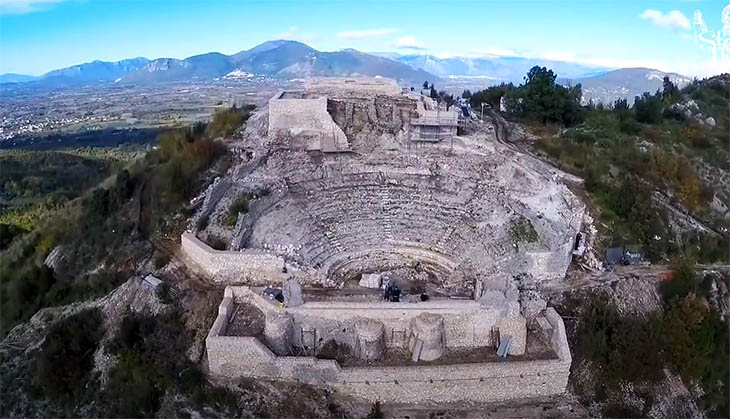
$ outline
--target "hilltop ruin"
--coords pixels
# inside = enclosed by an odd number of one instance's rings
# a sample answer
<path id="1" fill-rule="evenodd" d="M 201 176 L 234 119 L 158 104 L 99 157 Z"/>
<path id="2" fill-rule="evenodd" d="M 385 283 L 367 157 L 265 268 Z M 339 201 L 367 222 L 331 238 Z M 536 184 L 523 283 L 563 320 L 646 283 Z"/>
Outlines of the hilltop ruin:
<path id="1" fill-rule="evenodd" d="M 584 215 L 584 204 L 566 188 L 553 168 L 498 141 L 493 126 L 468 120 L 458 105 L 448 108 L 412 90 L 402 90 L 392 81 L 376 78 L 309 79 L 303 90 L 278 92 L 250 122 L 233 148 L 237 162 L 227 175 L 211 184 L 181 243 L 190 264 L 216 283 L 228 285 L 217 319 L 206 339 L 210 372 L 215 376 L 244 376 L 303 381 L 373 400 L 400 402 L 490 401 L 558 394 L 565 390 L 571 361 L 562 318 L 533 292 L 540 284 L 564 278 Z M 262 297 L 262 286 L 284 288 L 282 303 Z M 244 199 L 247 210 L 230 215 L 231 202 Z M 397 298 L 383 300 L 383 287 L 397 287 Z M 208 243 L 226 243 L 226 250 L 213 250 Z M 235 227 L 226 223 L 235 216 Z"/>

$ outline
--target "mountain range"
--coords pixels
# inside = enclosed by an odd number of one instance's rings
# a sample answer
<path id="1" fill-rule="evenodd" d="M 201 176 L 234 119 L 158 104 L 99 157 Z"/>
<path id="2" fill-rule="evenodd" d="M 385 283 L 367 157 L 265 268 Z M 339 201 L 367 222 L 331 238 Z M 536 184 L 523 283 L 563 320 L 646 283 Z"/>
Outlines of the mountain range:
<path id="1" fill-rule="evenodd" d="M 468 77 L 492 79 L 496 82 L 511 82 L 517 84 L 521 83 L 526 73 L 534 66 L 543 66 L 551 69 L 562 77 L 571 79 L 588 77 L 604 73 L 609 69 L 604 67 L 590 66 L 567 62 L 519 57 L 488 57 L 480 58 L 460 57 L 440 58 L 430 55 L 400 55 L 392 53 L 378 53 L 381 55 L 411 66 L 431 73 L 442 78 Z"/>
<path id="2" fill-rule="evenodd" d="M 536 65 L 552 68 L 560 77 L 559 82 L 566 84 L 581 83 L 584 89 L 584 100 L 612 102 L 619 97 L 626 97 L 630 99 L 646 91 L 654 92 L 661 87 L 663 76 L 667 75 L 680 86 L 690 82 L 689 78 L 673 73 L 664 73 L 653 69 L 637 68 L 612 70 L 607 68 L 566 62 L 517 57 L 496 57 L 474 58 L 461 57 L 441 58 L 430 55 L 402 55 L 390 52 L 368 54 L 352 49 L 329 52 L 319 51 L 297 41 L 276 40 L 263 43 L 251 49 L 228 55 L 215 52 L 193 56 L 184 59 L 162 58 L 151 60 L 140 57 L 113 62 L 95 61 L 51 71 L 41 76 L 28 76 L 17 74 L 0 74 L 0 84 L 19 84 L 42 88 L 104 84 L 108 83 L 127 84 L 147 84 L 171 82 L 202 81 L 258 76 L 287 79 L 315 76 L 348 76 L 353 75 L 380 76 L 395 79 L 405 84 L 420 85 L 423 81 L 438 82 L 445 78 L 469 78 L 482 79 L 484 86 L 505 82 L 520 83 L 529 69 Z"/>
<path id="3" fill-rule="evenodd" d="M 193 56 L 184 59 L 160 58 L 152 60 L 137 58 L 113 62 L 95 61 L 53 71 L 37 77 L 12 74 L 0 75 L 0 83 L 32 83 L 36 86 L 52 88 L 56 87 L 105 83 L 136 84 L 213 80 L 232 74 L 251 74 L 281 78 L 299 78 L 309 76 L 342 76 L 357 75 L 385 77 L 408 83 L 439 79 L 433 75 L 400 62 L 350 49 L 332 52 L 318 51 L 300 42 L 279 40 L 266 42 L 251 49 L 227 56 L 216 52 Z"/>
<path id="4" fill-rule="evenodd" d="M 584 104 L 590 101 L 605 103 L 612 103 L 619 98 L 627 98 L 630 105 L 634 103 L 634 98 L 641 95 L 645 92 L 653 93 L 663 88 L 663 77 L 668 77 L 677 87 L 681 88 L 692 82 L 691 78 L 675 73 L 669 73 L 646 68 L 623 68 L 595 76 L 570 80 L 557 80 L 564 84 L 571 84 L 580 83 L 582 87 L 583 99 Z"/>
<path id="5" fill-rule="evenodd" d="M 510 82 L 516 84 L 521 83 L 526 73 L 534 66 L 543 66 L 551 69 L 560 76 L 557 83 L 568 85 L 582 84 L 583 102 L 587 103 L 592 100 L 596 102 L 612 103 L 619 98 L 627 98 L 631 105 L 635 97 L 647 92 L 654 92 L 663 88 L 663 77 L 668 76 L 673 83 L 681 88 L 691 82 L 691 78 L 675 73 L 669 73 L 647 68 L 625 68 L 613 70 L 597 66 L 591 66 L 568 62 L 518 57 L 469 58 L 465 57 L 440 58 L 430 55 L 400 55 L 396 53 L 378 53 L 378 54 L 431 73 L 442 78 L 487 78 L 493 83 Z"/>

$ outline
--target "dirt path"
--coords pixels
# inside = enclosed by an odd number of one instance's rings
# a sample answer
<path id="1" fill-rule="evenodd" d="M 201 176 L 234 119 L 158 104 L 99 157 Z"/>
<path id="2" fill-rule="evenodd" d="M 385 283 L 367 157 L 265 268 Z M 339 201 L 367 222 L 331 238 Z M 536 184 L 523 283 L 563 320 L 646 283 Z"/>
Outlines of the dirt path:
<path id="1" fill-rule="evenodd" d="M 618 266 L 612 271 L 605 271 L 593 273 L 585 272 L 574 270 L 568 273 L 565 280 L 548 284 L 539 290 L 548 295 L 552 295 L 574 290 L 578 289 L 610 286 L 613 280 L 624 280 L 630 278 L 641 278 L 656 283 L 666 280 L 670 277 L 673 267 L 670 265 L 663 264 L 659 265 L 652 265 L 642 266 L 638 265 L 630 266 Z M 710 265 L 696 265 L 695 268 L 699 273 L 713 270 L 730 271 L 730 265 L 716 264 Z"/>

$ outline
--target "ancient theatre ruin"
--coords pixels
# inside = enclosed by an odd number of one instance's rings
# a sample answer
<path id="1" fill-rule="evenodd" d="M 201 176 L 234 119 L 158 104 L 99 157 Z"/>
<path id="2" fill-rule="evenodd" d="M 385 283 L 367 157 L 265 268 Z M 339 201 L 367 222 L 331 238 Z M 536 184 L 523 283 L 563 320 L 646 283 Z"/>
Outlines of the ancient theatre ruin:
<path id="1" fill-rule="evenodd" d="M 498 140 L 491 124 L 470 119 L 457 105 L 448 107 L 385 78 L 349 78 L 308 79 L 301 89 L 279 92 L 254 116 L 232 146 L 236 162 L 227 175 L 210 184 L 181 242 L 188 263 L 215 283 L 227 286 L 217 317 L 206 340 L 210 375 L 221 378 L 249 377 L 304 382 L 374 401 L 413 403 L 417 402 L 498 401 L 561 394 L 566 388 L 571 359 L 562 318 L 533 292 L 538 285 L 563 278 L 570 262 L 575 238 L 581 227 L 584 205 L 567 189 L 554 169 Z M 234 228 L 226 226 L 232 201 L 246 199 L 247 209 L 237 214 Z M 226 242 L 227 250 L 214 250 L 208 244 Z"/>

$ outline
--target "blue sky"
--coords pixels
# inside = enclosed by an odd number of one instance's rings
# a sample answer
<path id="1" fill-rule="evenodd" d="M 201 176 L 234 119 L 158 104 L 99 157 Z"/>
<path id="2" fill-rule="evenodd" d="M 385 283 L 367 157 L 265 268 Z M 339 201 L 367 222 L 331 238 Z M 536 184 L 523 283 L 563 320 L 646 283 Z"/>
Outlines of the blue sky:
<path id="1" fill-rule="evenodd" d="M 612 67 L 645 66 L 692 75 L 708 75 L 730 70 L 730 60 L 723 63 L 714 61 L 708 48 L 700 49 L 694 37 L 693 14 L 699 9 L 710 32 L 722 29 L 721 12 L 728 2 L 715 0 L 701 1 L 541 1 L 537 0 L 420 2 L 412 1 L 367 2 L 323 1 L 205 1 L 189 0 L 167 1 L 141 0 L 0 0 L 0 73 L 10 72 L 37 75 L 50 70 L 97 59 L 111 61 L 139 56 L 184 58 L 191 55 L 214 51 L 231 54 L 272 39 L 295 39 L 321 50 L 335 50 L 349 47 L 364 51 L 394 51 L 402 54 L 428 53 L 440 56 L 510 55 L 557 59 Z"/>

